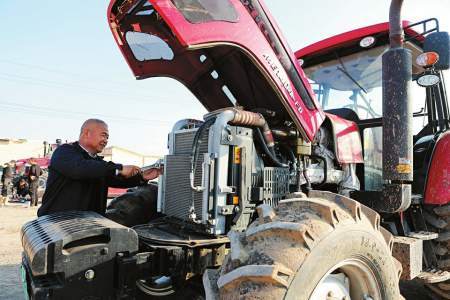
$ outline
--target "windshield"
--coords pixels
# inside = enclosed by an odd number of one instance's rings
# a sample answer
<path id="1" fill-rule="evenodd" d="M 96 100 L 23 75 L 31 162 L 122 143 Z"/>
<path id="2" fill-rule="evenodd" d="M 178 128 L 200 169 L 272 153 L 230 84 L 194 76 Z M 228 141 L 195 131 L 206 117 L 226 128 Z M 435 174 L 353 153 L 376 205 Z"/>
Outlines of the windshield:
<path id="1" fill-rule="evenodd" d="M 335 53 L 335 59 L 303 69 L 312 86 L 324 110 L 340 108 L 348 108 L 354 110 L 360 119 L 380 118 L 382 114 L 382 54 L 389 49 L 389 45 L 385 45 L 365 50 L 351 55 L 340 57 Z M 426 96 L 425 90 L 414 83 L 410 85 L 412 89 L 413 113 L 421 111 L 425 104 Z M 423 122 L 414 121 L 414 132 L 416 133 L 423 128 Z"/>
<path id="2" fill-rule="evenodd" d="M 344 108 L 352 109 L 357 115 L 360 120 L 378 118 L 382 117 L 382 54 L 390 49 L 388 44 L 368 49 L 361 49 L 361 52 L 345 56 L 339 57 L 336 52 L 332 53 L 335 59 L 305 68 L 304 71 L 316 94 L 320 103 L 325 111 L 333 109 Z M 382 177 L 382 126 L 363 128 L 362 134 L 364 166 L 364 189 L 381 191 L 383 182 Z M 411 85 L 411 98 L 413 105 L 413 134 L 417 134 L 427 125 L 426 108 L 426 89 L 418 86 L 414 81 Z M 406 47 L 412 49 L 413 59 L 422 53 L 421 49 L 405 43 Z M 417 74 L 422 71 L 413 64 L 413 73 Z"/>

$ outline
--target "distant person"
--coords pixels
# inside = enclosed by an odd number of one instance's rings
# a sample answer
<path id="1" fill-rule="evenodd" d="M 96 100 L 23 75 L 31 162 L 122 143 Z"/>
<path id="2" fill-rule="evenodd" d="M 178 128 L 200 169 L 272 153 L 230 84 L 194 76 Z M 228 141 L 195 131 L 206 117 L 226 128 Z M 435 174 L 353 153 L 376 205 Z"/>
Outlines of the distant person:
<path id="1" fill-rule="evenodd" d="M 15 160 L 11 160 L 10 162 L 5 164 L 3 167 L 3 171 L 1 179 L 2 185 L 2 190 L 1 195 L 2 197 L 1 202 L 1 206 L 5 206 L 7 200 L 8 190 L 12 181 L 13 177 L 12 167 L 14 167 L 16 162 Z"/>
<path id="2" fill-rule="evenodd" d="M 37 206 L 39 197 L 38 191 L 39 185 L 39 178 L 42 174 L 43 173 L 39 166 L 36 162 L 36 159 L 32 156 L 29 160 L 30 167 L 28 175 L 29 181 L 28 179 L 29 185 L 29 190 L 31 198 L 31 205 Z"/>
<path id="3" fill-rule="evenodd" d="M 24 198 L 28 195 L 30 194 L 29 186 L 26 179 L 24 177 L 14 184 L 13 188 L 15 189 L 15 193 L 17 196 L 17 198 Z"/>
<path id="4" fill-rule="evenodd" d="M 58 212 L 75 210 L 80 211 L 93 211 L 102 215 L 106 213 L 107 195 L 108 187 L 133 187 L 145 184 L 150 180 L 156 178 L 161 172 L 156 169 L 150 169 L 141 174 L 140 168 L 133 165 L 124 165 L 103 161 L 103 158 L 97 155 L 107 146 L 109 135 L 108 126 L 104 121 L 96 119 L 89 119 L 83 123 L 78 141 L 71 144 L 63 144 L 56 148 L 53 154 L 48 168 L 49 172 L 46 190 L 42 200 L 42 205 L 38 211 L 38 217 Z"/>
<path id="5" fill-rule="evenodd" d="M 14 184 L 13 189 L 14 190 L 13 194 L 19 201 L 23 203 L 26 202 L 27 206 L 27 208 L 30 208 L 31 202 L 31 198 L 27 197 L 30 193 L 29 187 L 26 178 L 22 178 Z"/>

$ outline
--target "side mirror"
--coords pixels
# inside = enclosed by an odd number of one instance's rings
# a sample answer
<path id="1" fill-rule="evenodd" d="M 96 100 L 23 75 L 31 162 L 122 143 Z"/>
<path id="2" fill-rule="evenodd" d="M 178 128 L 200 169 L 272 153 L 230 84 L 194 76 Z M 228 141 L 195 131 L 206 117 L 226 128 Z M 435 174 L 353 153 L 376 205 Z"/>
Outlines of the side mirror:
<path id="1" fill-rule="evenodd" d="M 434 65 L 435 70 L 446 70 L 450 68 L 450 37 L 448 32 L 432 32 L 425 37 L 424 44 L 424 52 L 434 52 L 439 55 L 439 59 Z"/>

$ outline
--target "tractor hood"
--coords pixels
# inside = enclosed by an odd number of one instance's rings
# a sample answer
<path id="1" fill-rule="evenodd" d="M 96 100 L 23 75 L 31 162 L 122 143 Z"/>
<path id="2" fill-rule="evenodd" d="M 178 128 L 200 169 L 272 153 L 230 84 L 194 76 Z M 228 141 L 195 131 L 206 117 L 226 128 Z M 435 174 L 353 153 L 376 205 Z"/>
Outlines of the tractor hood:
<path id="1" fill-rule="evenodd" d="M 143 79 L 151 77 L 170 77 L 182 82 L 197 98 L 208 111 L 240 105 L 246 109 L 263 108 L 275 111 L 278 114 L 288 114 L 296 125 L 307 141 L 311 141 L 324 119 L 324 114 L 302 70 L 267 8 L 262 1 L 245 0 L 112 0 L 108 9 L 108 21 L 115 39 L 124 57 L 137 79 Z"/>

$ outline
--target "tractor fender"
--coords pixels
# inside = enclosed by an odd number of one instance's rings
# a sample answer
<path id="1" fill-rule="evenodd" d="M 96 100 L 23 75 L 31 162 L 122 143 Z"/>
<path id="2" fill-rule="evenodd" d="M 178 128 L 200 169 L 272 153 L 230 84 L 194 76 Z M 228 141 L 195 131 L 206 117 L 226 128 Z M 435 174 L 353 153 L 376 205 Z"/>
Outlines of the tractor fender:
<path id="1" fill-rule="evenodd" d="M 448 203 L 450 200 L 450 155 L 448 151 L 450 144 L 450 131 L 446 131 L 441 134 L 437 141 L 432 153 L 426 177 L 424 191 L 425 191 L 424 200 L 424 204 L 431 204 L 442 205 Z"/>
<path id="2" fill-rule="evenodd" d="M 334 114 L 326 113 L 326 119 L 330 121 L 332 132 L 334 151 L 336 155 L 336 158 L 339 164 L 358 163 L 363 163 L 362 154 L 362 149 L 361 140 L 358 128 L 355 122 L 348 120 Z"/>

